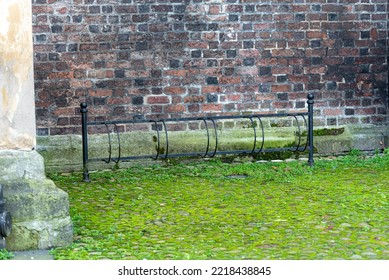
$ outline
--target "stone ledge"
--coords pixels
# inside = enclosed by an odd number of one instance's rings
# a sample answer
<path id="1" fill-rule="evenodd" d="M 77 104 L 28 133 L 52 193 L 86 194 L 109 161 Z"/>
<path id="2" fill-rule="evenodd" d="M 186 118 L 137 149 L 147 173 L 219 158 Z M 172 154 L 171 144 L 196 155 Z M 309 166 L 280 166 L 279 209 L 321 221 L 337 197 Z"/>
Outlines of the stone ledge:
<path id="1" fill-rule="evenodd" d="M 350 125 L 339 127 L 314 127 L 314 131 L 326 130 L 330 131 L 336 129 L 342 132 L 335 135 L 322 135 L 314 137 L 315 155 L 334 155 L 346 153 L 352 149 L 359 149 L 365 151 L 373 151 L 377 149 L 382 149 L 383 136 L 386 126 L 366 125 Z M 65 135 L 61 136 L 37 136 L 38 151 L 44 157 L 46 169 L 50 172 L 70 172 L 82 170 L 82 148 L 80 135 Z M 121 140 L 122 146 L 121 155 L 146 155 L 155 156 L 156 143 L 152 141 L 153 133 L 140 131 L 121 133 Z M 197 151 L 203 155 L 206 145 L 205 131 L 191 131 L 189 132 L 172 132 L 169 138 L 169 149 L 170 153 L 179 152 Z M 253 134 L 252 128 L 246 129 L 234 129 L 224 130 L 219 133 L 219 149 L 248 149 L 252 148 Z M 272 127 L 265 130 L 265 147 L 283 147 L 296 143 L 295 128 L 286 128 Z M 89 154 L 90 158 L 98 156 L 108 157 L 108 137 L 104 134 L 98 135 L 94 134 L 89 136 Z M 99 170 L 114 167 L 103 162 L 94 162 L 90 164 L 90 170 Z M 112 156 L 117 157 L 117 143 L 113 134 L 112 139 Z M 130 163 L 121 163 L 119 167 L 126 167 L 138 161 L 134 161 Z M 261 140 L 261 132 L 257 131 L 258 147 Z M 153 162 L 153 160 L 144 159 L 137 162 L 144 163 Z M 210 145 L 214 145 L 211 139 Z M 164 142 L 160 146 L 164 148 Z"/>

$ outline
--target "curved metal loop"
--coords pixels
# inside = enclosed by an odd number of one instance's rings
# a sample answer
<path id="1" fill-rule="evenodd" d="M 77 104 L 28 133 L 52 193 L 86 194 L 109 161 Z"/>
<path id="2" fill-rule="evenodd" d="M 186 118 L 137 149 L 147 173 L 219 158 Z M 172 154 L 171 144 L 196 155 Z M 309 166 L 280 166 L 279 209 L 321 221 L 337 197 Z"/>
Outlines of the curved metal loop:
<path id="1" fill-rule="evenodd" d="M 114 124 L 114 127 L 117 135 L 118 147 L 118 157 L 116 161 L 113 158 L 113 160 L 116 164 L 119 163 L 120 159 L 121 161 L 121 149 L 120 136 L 118 128 L 116 124 Z"/>
<path id="2" fill-rule="evenodd" d="M 296 152 L 299 150 L 301 142 L 301 128 L 296 115 L 294 117 L 296 121 L 298 129 L 299 140 L 297 146 L 297 148 L 293 151 Z"/>
<path id="3" fill-rule="evenodd" d="M 169 144 L 168 137 L 168 132 L 166 124 L 164 120 L 160 120 L 160 122 L 162 122 L 165 132 L 166 143 L 165 147 L 166 151 L 165 155 L 163 159 L 167 159 L 168 155 Z"/>
<path id="4" fill-rule="evenodd" d="M 104 123 L 105 127 L 106 127 L 106 131 L 108 136 L 109 144 L 109 156 L 108 160 L 104 159 L 102 160 L 106 163 L 110 163 L 112 154 L 112 145 L 109 129 L 107 123 Z"/>
<path id="5" fill-rule="evenodd" d="M 209 119 L 212 123 L 214 128 L 215 134 L 215 148 L 212 155 L 208 156 L 211 158 L 215 156 L 217 152 L 218 148 L 218 138 L 217 127 L 215 122 L 213 118 L 209 118 Z"/>
<path id="6" fill-rule="evenodd" d="M 252 117 L 250 116 L 246 117 L 249 118 L 251 122 L 251 125 L 253 129 L 254 135 L 254 139 L 253 148 L 251 152 L 248 154 L 253 155 L 256 147 L 256 143 L 257 139 L 256 134 L 256 129 L 255 125 L 256 126 L 254 122 Z"/>
<path id="7" fill-rule="evenodd" d="M 261 126 L 262 138 L 261 146 L 259 150 L 256 152 L 259 153 L 263 150 L 265 139 L 264 128 L 263 123 L 261 119 L 261 117 L 257 116 L 255 117 L 258 119 Z"/>
<path id="8" fill-rule="evenodd" d="M 210 143 L 210 137 L 209 130 L 207 122 L 205 118 L 201 118 L 198 120 L 203 120 L 206 130 L 207 134 L 207 145 L 206 150 L 204 155 L 198 154 L 203 158 L 205 158 L 208 154 Z"/>
<path id="9" fill-rule="evenodd" d="M 149 122 L 154 122 L 157 133 L 157 154 L 155 157 L 151 157 L 155 160 L 157 160 L 159 156 L 160 148 L 160 137 L 157 121 L 152 120 Z"/>
<path id="10" fill-rule="evenodd" d="M 307 137 L 304 149 L 303 148 L 302 152 L 306 151 L 308 146 L 309 140 L 309 136 L 308 129 L 309 131 L 308 124 L 307 120 L 305 116 L 306 115 L 301 115 L 304 121 L 305 126 L 307 131 Z"/>

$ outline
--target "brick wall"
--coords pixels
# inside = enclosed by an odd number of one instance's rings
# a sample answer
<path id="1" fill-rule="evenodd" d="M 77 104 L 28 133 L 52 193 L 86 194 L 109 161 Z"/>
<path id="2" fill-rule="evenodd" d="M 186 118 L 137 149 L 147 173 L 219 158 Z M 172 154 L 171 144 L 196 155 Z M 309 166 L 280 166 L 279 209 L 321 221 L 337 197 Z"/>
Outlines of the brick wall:
<path id="1" fill-rule="evenodd" d="M 388 0 L 135 0 L 33 0 L 33 19 L 37 126 L 39 135 L 50 135 L 79 133 L 79 103 L 86 100 L 89 104 L 92 119 L 172 117 L 195 114 L 230 114 L 243 111 L 272 112 L 287 110 L 304 110 L 306 94 L 310 92 L 315 93 L 318 124 L 326 125 L 341 125 L 353 123 L 382 123 L 386 119 L 388 104 L 388 68 L 386 62 L 388 51 Z"/>

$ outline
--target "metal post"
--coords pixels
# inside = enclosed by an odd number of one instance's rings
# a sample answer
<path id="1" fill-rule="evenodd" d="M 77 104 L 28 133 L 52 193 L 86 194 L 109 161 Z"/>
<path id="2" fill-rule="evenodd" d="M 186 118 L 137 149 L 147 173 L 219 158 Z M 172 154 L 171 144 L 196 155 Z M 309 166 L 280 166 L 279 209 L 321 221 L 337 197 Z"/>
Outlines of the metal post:
<path id="1" fill-rule="evenodd" d="M 314 164 L 313 154 L 314 150 L 313 139 L 313 119 L 314 111 L 313 113 L 314 95 L 312 94 L 308 94 L 307 98 L 309 99 L 307 100 L 308 106 L 308 129 L 309 153 L 308 164 L 309 166 L 313 166 Z"/>
<path id="2" fill-rule="evenodd" d="M 6 212 L 4 207 L 5 203 L 3 197 L 3 189 L 1 185 L 0 186 L 0 249 L 4 249 L 6 247 L 6 243 L 5 238 L 11 234 L 12 226 L 12 220 L 11 215 L 7 210 Z"/>
<path id="3" fill-rule="evenodd" d="M 87 116 L 88 111 L 87 107 L 87 104 L 84 102 L 80 104 L 81 109 L 80 110 L 82 118 L 82 142 L 83 162 L 83 181 L 86 182 L 90 182 L 88 166 L 88 137 Z"/>

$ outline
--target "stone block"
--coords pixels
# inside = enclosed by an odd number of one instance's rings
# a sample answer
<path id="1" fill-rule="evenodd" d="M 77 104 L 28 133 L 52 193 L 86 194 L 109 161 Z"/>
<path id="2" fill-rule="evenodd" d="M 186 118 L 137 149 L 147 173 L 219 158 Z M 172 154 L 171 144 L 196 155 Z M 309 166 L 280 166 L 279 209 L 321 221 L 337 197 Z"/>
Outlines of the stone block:
<path id="1" fill-rule="evenodd" d="M 0 180 L 6 180 L 8 181 L 21 179 L 33 179 L 40 180 L 45 178 L 44 165 L 43 159 L 41 155 L 35 151 L 11 150 L 0 150 Z"/>
<path id="2" fill-rule="evenodd" d="M 6 195 L 6 208 L 12 215 L 13 222 L 16 223 L 34 220 L 44 220 L 69 216 L 69 206 L 67 193 L 56 187 L 53 181 L 45 179 L 46 180 L 30 180 L 6 181 L 2 183 L 4 190 L 4 195 Z"/>
<path id="3" fill-rule="evenodd" d="M 20 251 L 42 249 L 48 249 L 56 247 L 60 247 L 70 245 L 72 241 L 72 229 L 70 217 L 66 217 L 62 218 L 56 218 L 49 220 L 34 220 L 17 223 L 14 223 L 12 232 L 10 236 L 6 238 L 7 242 L 6 248 L 11 251 Z"/>
<path id="4" fill-rule="evenodd" d="M 10 213 L 12 217 L 12 230 L 10 235 L 6 239 L 6 249 L 13 250 L 50 249 L 50 248 L 70 245 L 72 242 L 72 223 L 69 213 L 69 203 L 67 193 L 56 187 L 54 183 L 45 177 L 43 158 L 35 151 L 4 150 L 0 152 L 0 183 L 3 187 L 5 204 L 4 209 Z"/>

